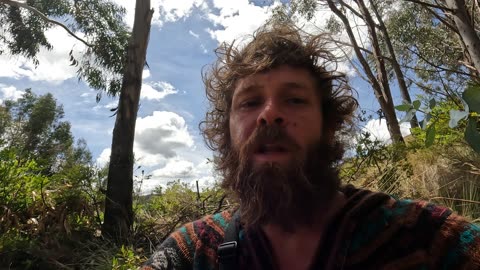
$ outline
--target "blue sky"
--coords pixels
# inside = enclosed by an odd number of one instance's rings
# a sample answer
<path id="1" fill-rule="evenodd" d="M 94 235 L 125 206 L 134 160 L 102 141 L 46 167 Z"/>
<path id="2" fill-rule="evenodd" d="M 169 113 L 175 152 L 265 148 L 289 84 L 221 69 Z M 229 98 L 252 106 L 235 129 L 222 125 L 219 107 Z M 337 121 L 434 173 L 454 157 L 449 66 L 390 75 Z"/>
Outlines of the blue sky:
<path id="1" fill-rule="evenodd" d="M 138 165 L 142 165 L 146 173 L 152 175 L 152 179 L 143 183 L 143 190 L 150 190 L 155 186 L 176 179 L 188 181 L 198 180 L 202 186 L 214 181 L 211 164 L 207 163 L 207 158 L 211 158 L 212 153 L 206 148 L 198 129 L 198 124 L 204 117 L 208 104 L 205 97 L 201 76 L 202 67 L 211 63 L 216 59 L 213 51 L 220 42 L 234 40 L 251 33 L 269 17 L 273 6 L 280 4 L 273 1 L 223 0 L 152 0 L 152 6 L 155 10 L 147 57 L 150 69 L 144 71 L 144 76 L 134 149 Z M 76 55 L 80 55 L 84 47 L 58 27 L 47 32 L 47 37 L 54 46 L 52 51 L 42 50 L 39 55 L 40 65 L 36 68 L 28 61 L 20 57 L 0 56 L 0 100 L 19 98 L 25 88 L 31 88 L 36 95 L 51 92 L 64 107 L 65 117 L 72 125 L 72 131 L 75 137 L 85 139 L 95 159 L 100 165 L 108 161 L 111 142 L 111 135 L 115 119 L 109 109 L 116 107 L 117 99 L 104 95 L 98 104 L 95 100 L 96 91 L 91 90 L 85 83 L 77 81 L 74 68 L 69 66 L 68 52 L 73 48 Z M 354 88 L 358 90 L 361 106 L 370 110 L 376 110 L 377 106 L 370 86 L 355 76 L 354 71 L 345 63 L 341 68 L 349 74 Z M 128 12 L 125 21 L 131 26 L 133 22 L 134 0 L 114 0 L 126 7 Z M 377 121 L 369 123 L 369 128 L 385 138 L 386 126 Z M 321 25 L 329 15 L 326 11 L 319 11 L 313 24 Z"/>

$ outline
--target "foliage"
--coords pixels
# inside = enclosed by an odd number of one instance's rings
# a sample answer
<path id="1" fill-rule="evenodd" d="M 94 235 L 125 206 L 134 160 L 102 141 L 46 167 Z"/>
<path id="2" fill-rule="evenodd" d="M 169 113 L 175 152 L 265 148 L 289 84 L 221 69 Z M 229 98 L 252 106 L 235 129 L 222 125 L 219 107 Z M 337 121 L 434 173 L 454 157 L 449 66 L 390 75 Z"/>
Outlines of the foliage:
<path id="1" fill-rule="evenodd" d="M 46 248 L 64 238 L 86 232 L 92 234 L 99 228 L 101 221 L 100 213 L 103 196 L 99 189 L 102 172 L 93 165 L 91 155 L 84 140 L 78 140 L 76 146 L 70 131 L 70 124 L 63 120 L 63 110 L 50 93 L 39 97 L 27 89 L 22 97 L 16 101 L 6 101 L 4 106 L 0 106 L 2 113 L 1 117 L 2 129 L 0 145 L 0 211 L 0 242 L 2 246 L 1 261 L 10 262 L 12 267 L 27 268 L 50 263 L 57 254 L 44 255 Z"/>
<path id="2" fill-rule="evenodd" d="M 411 136 L 406 137 L 407 148 L 400 148 L 396 145 L 388 145 L 377 140 L 370 134 L 364 132 L 355 139 L 354 149 L 355 155 L 345 160 L 341 167 L 341 175 L 345 182 L 370 189 L 382 191 L 400 198 L 422 199 L 432 201 L 449 207 L 476 222 L 480 221 L 480 188 L 477 183 L 480 178 L 480 155 L 471 148 L 464 139 L 464 131 L 468 124 L 466 119 L 459 120 L 455 128 L 450 127 L 450 111 L 459 108 L 457 103 L 449 100 L 434 101 L 421 98 L 423 102 L 397 106 L 406 111 L 412 108 L 418 108 L 419 112 L 431 107 L 428 112 L 431 116 L 425 128 L 416 128 L 411 130 Z M 425 144 L 432 133 L 428 130 L 431 126 L 435 126 L 433 145 Z M 403 152 L 405 158 L 397 159 L 399 152 Z M 365 122 L 369 119 L 362 116 L 360 120 Z"/>
<path id="3" fill-rule="evenodd" d="M 28 0 L 25 4 L 36 9 L 49 19 L 56 18 L 73 32 L 80 32 L 84 34 L 84 42 L 88 44 L 78 60 L 73 54 L 73 47 L 70 53 L 70 64 L 78 67 L 77 72 L 79 79 L 84 79 L 92 88 L 106 92 L 112 95 L 119 93 L 121 85 L 123 68 L 125 63 L 125 52 L 130 34 L 126 25 L 123 21 L 125 10 L 110 0 L 89 0 L 85 1 L 49 0 Z M 5 46 L 0 46 L 0 54 L 22 55 L 32 60 L 35 65 L 40 64 L 37 55 L 42 47 L 51 50 L 57 44 L 50 44 L 44 33 L 54 25 L 46 21 L 33 11 L 11 6 L 0 1 L 0 24 L 8 30 L 0 35 L 0 45 L 5 44 Z M 101 92 L 99 92 L 97 98 L 101 98 Z"/>
<path id="4" fill-rule="evenodd" d="M 1 221 L 0 225 L 1 231 L 6 231 L 10 226 L 22 223 L 26 224 L 31 215 L 24 216 L 23 214 L 35 211 L 37 205 L 41 205 L 44 187 L 48 184 L 49 180 L 48 178 L 40 174 L 40 170 L 34 160 L 18 160 L 14 152 L 9 149 L 4 149 L 0 151 L 0 178 L 2 181 L 0 191 L 0 204 L 2 208 L 0 210 Z"/>
<path id="5" fill-rule="evenodd" d="M 340 173 L 341 177 L 345 183 L 350 183 L 367 188 L 382 191 L 397 197 L 401 197 L 402 192 L 399 187 L 402 180 L 411 177 L 412 173 L 411 164 L 404 159 L 398 158 L 405 156 L 406 147 L 396 144 L 388 145 L 380 141 L 367 132 L 364 132 L 356 137 L 355 152 L 354 156 L 345 160 L 341 167 Z"/>
<path id="6" fill-rule="evenodd" d="M 147 259 L 143 258 L 139 255 L 135 254 L 135 251 L 130 247 L 126 247 L 122 245 L 119 252 L 118 253 L 112 260 L 112 270 L 127 270 L 134 269 L 138 268 L 139 265 Z"/>
<path id="7" fill-rule="evenodd" d="M 480 86 L 476 84 L 470 84 L 463 93 L 462 98 L 451 99 L 438 104 L 435 99 L 429 99 L 424 108 L 420 108 L 421 104 L 420 100 L 416 100 L 411 104 L 404 104 L 396 106 L 397 110 L 407 112 L 402 122 L 409 121 L 416 112 L 421 112 L 425 114 L 424 120 L 421 123 L 422 130 L 426 130 L 424 142 L 427 147 L 432 146 L 435 140 L 439 128 L 447 129 L 464 130 L 464 137 L 466 142 L 478 153 L 480 153 L 480 134 L 478 128 L 480 105 Z M 439 132 L 442 134 L 453 133 L 459 133 L 454 131 L 450 132 L 448 130 Z M 465 119 L 468 124 L 465 124 Z M 459 106 L 460 101 L 462 105 Z"/>
<path id="8" fill-rule="evenodd" d="M 3 127 L 0 134 L 3 142 L 3 146 L 15 152 L 19 159 L 26 160 L 33 159 L 46 175 L 50 175 L 60 172 L 65 168 L 74 164 L 81 164 L 85 165 L 91 162 L 91 155 L 87 149 L 85 141 L 79 140 L 75 147 L 73 137 L 70 130 L 70 123 L 63 120 L 63 109 L 61 105 L 57 105 L 56 101 L 51 94 L 47 94 L 40 96 L 35 95 L 30 89 L 27 89 L 21 98 L 16 101 L 6 101 L 4 107 L 0 106 L 2 112 L 3 110 Z"/>
<path id="9" fill-rule="evenodd" d="M 388 12 L 386 24 L 389 34 L 393 41 L 393 45 L 399 60 L 403 67 L 414 73 L 419 81 L 415 84 L 429 94 L 438 92 L 445 94 L 451 92 L 455 92 L 458 87 L 464 86 L 468 78 L 464 68 L 458 60 L 463 57 L 463 51 L 455 32 L 437 18 L 435 13 L 430 11 L 418 4 L 407 1 L 400 1 L 397 6 L 393 6 Z"/>
<path id="10" fill-rule="evenodd" d="M 145 233 L 144 237 L 151 239 L 155 242 L 160 242 L 176 228 L 183 224 L 200 218 L 208 214 L 216 213 L 235 206 L 226 196 L 218 185 L 201 190 L 194 191 L 193 187 L 184 182 L 177 180 L 168 183 L 165 189 L 160 186 L 150 195 L 139 198 L 135 206 L 137 219 L 135 231 L 142 231 Z M 151 231 L 145 230 L 148 226 Z"/>
<path id="11" fill-rule="evenodd" d="M 39 96 L 27 89 L 22 97 L 16 101 L 7 101 L 0 108 L 0 195 L 0 261 L 11 268 L 24 269 L 134 269 L 145 261 L 154 244 L 158 244 L 175 229 L 182 224 L 205 215 L 223 210 L 227 207 L 232 207 L 221 190 L 216 186 L 195 191 L 189 184 L 178 181 L 170 182 L 165 189 L 158 188 L 155 193 L 146 196 L 140 194 L 142 182 L 151 178 L 142 171 L 137 177 L 137 184 L 135 206 L 136 213 L 135 232 L 129 245 L 119 246 L 102 236 L 101 227 L 103 221 L 106 179 L 107 173 L 106 168 L 97 168 L 92 161 L 92 157 L 84 140 L 80 139 L 75 143 L 70 131 L 70 124 L 63 120 L 63 110 L 51 94 Z"/>

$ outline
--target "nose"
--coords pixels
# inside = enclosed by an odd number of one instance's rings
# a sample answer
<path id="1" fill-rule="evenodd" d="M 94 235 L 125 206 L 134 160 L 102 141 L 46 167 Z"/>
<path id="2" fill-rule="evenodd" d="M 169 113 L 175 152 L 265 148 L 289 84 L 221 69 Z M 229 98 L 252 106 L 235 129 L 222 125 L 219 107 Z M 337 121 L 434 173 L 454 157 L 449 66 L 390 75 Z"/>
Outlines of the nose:
<path id="1" fill-rule="evenodd" d="M 257 125 L 277 125 L 282 126 L 286 124 L 285 118 L 282 111 L 280 106 L 274 102 L 267 102 L 260 113 L 257 120 Z"/>

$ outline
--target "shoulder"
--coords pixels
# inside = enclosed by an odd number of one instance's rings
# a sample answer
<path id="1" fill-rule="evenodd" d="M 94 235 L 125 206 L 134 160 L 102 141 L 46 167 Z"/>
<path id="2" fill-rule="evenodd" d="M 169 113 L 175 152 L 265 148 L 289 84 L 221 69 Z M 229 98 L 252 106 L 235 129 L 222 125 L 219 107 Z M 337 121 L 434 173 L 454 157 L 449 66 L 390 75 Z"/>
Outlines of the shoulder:
<path id="1" fill-rule="evenodd" d="M 367 211 L 359 220 L 356 226 L 356 232 L 352 237 L 352 250 L 365 259 L 365 254 L 368 250 L 375 255 L 374 249 L 381 253 L 383 258 L 390 258 L 394 261 L 404 263 L 421 263 L 429 265 L 431 269 L 465 269 L 477 269 L 480 265 L 480 227 L 470 222 L 465 218 L 454 213 L 448 208 L 430 202 L 417 200 L 401 200 L 389 197 Z"/>
<path id="2" fill-rule="evenodd" d="M 215 263 L 217 246 L 222 243 L 225 229 L 229 222 L 232 216 L 232 211 L 225 211 L 215 214 L 206 216 L 198 220 L 185 224 L 172 233 L 157 249 L 146 263 L 142 269 L 170 269 L 191 268 L 200 261 L 202 265 L 207 265 Z"/>
<path id="3" fill-rule="evenodd" d="M 465 218 L 455 214 L 451 214 L 445 221 L 436 233 L 432 246 L 432 254 L 438 256 L 441 262 L 441 266 L 447 269 L 458 267 L 458 269 L 478 269 L 480 266 L 480 227 L 476 224 L 469 222 Z"/>
<path id="4" fill-rule="evenodd" d="M 392 196 L 383 193 L 354 188 L 353 186 L 347 186 L 344 190 L 349 202 L 350 206 L 355 212 L 354 216 L 358 217 L 357 222 L 364 223 L 378 222 L 387 226 L 392 225 L 393 223 L 412 228 L 418 225 L 425 225 L 437 227 L 441 226 L 453 212 L 448 208 L 425 201 L 402 199 L 397 199 Z"/>

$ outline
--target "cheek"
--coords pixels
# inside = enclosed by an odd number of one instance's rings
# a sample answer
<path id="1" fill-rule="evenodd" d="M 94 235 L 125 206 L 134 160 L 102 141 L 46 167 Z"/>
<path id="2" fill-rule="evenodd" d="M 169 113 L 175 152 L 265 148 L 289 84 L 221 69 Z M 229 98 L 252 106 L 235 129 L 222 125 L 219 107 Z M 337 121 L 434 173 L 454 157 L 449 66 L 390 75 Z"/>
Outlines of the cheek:
<path id="1" fill-rule="evenodd" d="M 255 127 L 254 123 L 253 123 L 247 118 L 231 117 L 230 120 L 229 126 L 232 145 L 237 145 L 241 144 L 246 141 L 247 141 L 250 135 L 253 131 Z"/>
<path id="2" fill-rule="evenodd" d="M 242 124 L 238 119 L 237 117 L 231 117 L 230 120 L 229 125 L 231 141 L 232 145 L 234 145 L 234 146 L 238 144 L 242 141 L 243 133 L 242 128 L 243 130 Z"/>

